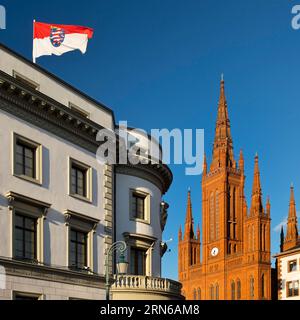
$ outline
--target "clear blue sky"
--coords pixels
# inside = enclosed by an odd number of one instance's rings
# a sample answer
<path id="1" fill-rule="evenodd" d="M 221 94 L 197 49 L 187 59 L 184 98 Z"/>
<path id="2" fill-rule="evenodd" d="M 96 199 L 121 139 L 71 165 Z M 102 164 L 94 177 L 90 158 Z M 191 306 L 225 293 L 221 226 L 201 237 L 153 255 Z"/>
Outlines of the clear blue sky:
<path id="1" fill-rule="evenodd" d="M 236 156 L 241 147 L 244 151 L 246 174 L 246 192 L 249 205 L 255 152 L 259 154 L 264 203 L 267 195 L 271 197 L 272 233 L 272 252 L 278 251 L 279 233 L 273 230 L 287 215 L 290 183 L 294 181 L 296 198 L 300 205 L 300 128 L 299 124 L 300 114 L 300 32 L 291 28 L 291 7 L 300 1 L 280 0 L 254 0 L 250 1 L 230 0 L 223 1 L 177 0 L 103 0 L 80 2 L 60 0 L 44 1 L 0 1 L 7 8 L 7 30 L 0 32 L 0 41 L 26 57 L 31 59 L 32 41 L 32 20 L 54 23 L 87 25 L 95 29 L 94 38 L 89 42 L 87 54 L 83 56 L 78 52 L 68 53 L 60 57 L 44 57 L 37 59 L 39 64 L 113 109 L 117 120 L 128 120 L 130 125 L 147 129 L 156 128 L 205 128 L 205 148 L 210 160 L 218 101 L 220 73 L 224 72 L 227 97 Z M 188 177 L 184 176 L 184 167 L 171 165 L 175 180 L 165 199 L 170 203 L 168 224 L 164 233 L 164 239 L 174 238 L 170 246 L 172 251 L 163 257 L 163 276 L 177 279 L 177 235 L 179 224 L 184 222 L 187 187 L 192 187 L 193 212 L 196 224 L 201 219 L 201 176 Z"/>

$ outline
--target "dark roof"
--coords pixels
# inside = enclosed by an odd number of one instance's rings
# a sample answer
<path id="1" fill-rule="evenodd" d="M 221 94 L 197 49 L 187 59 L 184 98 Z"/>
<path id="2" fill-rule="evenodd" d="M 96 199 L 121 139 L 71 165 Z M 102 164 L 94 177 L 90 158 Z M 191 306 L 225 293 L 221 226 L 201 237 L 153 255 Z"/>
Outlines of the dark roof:
<path id="1" fill-rule="evenodd" d="M 32 67 L 38 71 L 43 73 L 47 76 L 48 76 L 52 78 L 56 81 L 60 83 L 64 86 L 68 88 L 93 103 L 101 109 L 111 114 L 113 119 L 113 123 L 115 124 L 115 120 L 113 111 L 111 109 L 100 102 L 89 96 L 83 92 L 68 83 L 57 76 L 38 65 L 34 63 L 18 53 L 7 47 L 3 44 L 0 41 L 0 49 L 2 49 L 15 57 L 20 60 L 21 60 Z"/>

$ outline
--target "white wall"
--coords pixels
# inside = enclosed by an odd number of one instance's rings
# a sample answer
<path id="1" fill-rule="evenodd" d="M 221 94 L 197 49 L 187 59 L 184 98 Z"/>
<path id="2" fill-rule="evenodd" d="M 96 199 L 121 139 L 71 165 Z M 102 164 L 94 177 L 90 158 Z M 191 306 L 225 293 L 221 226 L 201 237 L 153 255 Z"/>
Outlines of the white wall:
<path id="1" fill-rule="evenodd" d="M 92 121 L 96 122 L 106 128 L 112 128 L 114 127 L 112 116 L 109 112 L 101 108 L 87 99 L 69 88 L 64 86 L 41 71 L 37 70 L 30 65 L 15 57 L 6 51 L 0 48 L 0 69 L 13 77 L 13 71 L 16 71 L 20 74 L 39 84 L 39 91 L 45 94 L 55 100 L 68 107 L 70 102 L 88 112 Z"/>
<path id="2" fill-rule="evenodd" d="M 162 233 L 160 223 L 160 212 L 161 192 L 155 185 L 146 180 L 137 177 L 120 174 L 116 174 L 116 240 L 124 240 L 123 233 L 126 232 L 146 235 L 158 238 L 155 244 L 152 254 L 152 269 L 151 275 L 157 277 L 161 277 L 161 267 L 160 244 L 162 237 Z M 150 224 L 143 223 L 130 220 L 130 189 L 135 189 L 150 194 Z"/>
<path id="3" fill-rule="evenodd" d="M 296 253 L 298 254 L 290 255 L 285 257 L 281 257 L 279 261 L 280 265 L 281 266 L 278 266 L 281 271 L 282 278 L 282 283 L 281 294 L 282 300 L 300 300 L 300 295 L 297 297 L 287 297 L 286 286 L 287 282 L 295 280 L 298 280 L 300 284 L 300 253 Z M 297 260 L 297 271 L 292 272 L 288 272 L 288 262 L 293 260 Z"/>
<path id="4" fill-rule="evenodd" d="M 63 211 L 67 209 L 101 220 L 94 239 L 94 256 L 98 257 L 94 261 L 95 272 L 103 274 L 103 269 L 104 241 L 103 237 L 104 231 L 103 224 L 104 220 L 103 191 L 103 166 L 97 162 L 95 155 L 52 134 L 4 112 L 0 110 L 0 139 L 1 143 L 0 162 L 0 233 L 1 237 L 0 252 L 0 256 L 11 257 L 11 232 L 10 213 L 7 207 L 7 200 L 4 196 L 9 190 L 51 204 L 45 223 L 44 239 L 45 243 L 44 248 L 44 261 L 53 265 L 63 266 L 67 266 L 67 229 L 64 218 Z M 12 175 L 13 153 L 13 132 L 39 143 L 43 146 L 43 182 L 42 186 L 37 185 L 19 178 Z M 68 195 L 68 180 L 69 171 L 68 166 L 69 156 L 88 165 L 93 168 L 93 202 L 89 203 L 76 199 Z"/>

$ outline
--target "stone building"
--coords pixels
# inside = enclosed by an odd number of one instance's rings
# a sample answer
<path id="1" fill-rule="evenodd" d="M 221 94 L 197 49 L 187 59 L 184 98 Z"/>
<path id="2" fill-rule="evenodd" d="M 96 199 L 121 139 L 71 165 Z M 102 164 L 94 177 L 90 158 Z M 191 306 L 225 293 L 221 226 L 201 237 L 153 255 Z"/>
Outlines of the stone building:
<path id="1" fill-rule="evenodd" d="M 179 279 L 183 286 L 182 292 L 186 299 L 203 300 L 230 300 L 271 299 L 270 220 L 270 200 L 263 206 L 258 156 L 255 156 L 255 162 L 252 193 L 250 208 L 248 211 L 244 191 L 245 178 L 244 169 L 244 157 L 241 151 L 238 160 L 234 159 L 233 144 L 223 79 L 221 85 L 211 163 L 209 167 L 205 157 L 202 180 L 202 240 L 199 225 L 195 233 L 193 220 L 191 200 L 191 191 L 188 192 L 187 208 L 184 229 L 179 231 L 178 259 Z"/>
<path id="2" fill-rule="evenodd" d="M 100 144 L 96 138 L 99 131 L 103 129 L 118 133 L 113 111 L 54 75 L 4 46 L 0 44 L 0 135 L 2 150 L 0 154 L 0 299 L 105 299 L 105 258 L 109 247 L 117 240 L 127 241 L 127 256 L 130 276 L 114 279 L 111 274 L 111 298 L 182 299 L 179 282 L 161 278 L 161 259 L 166 246 L 161 239 L 167 215 L 167 204 L 161 200 L 172 182 L 172 174 L 169 168 L 161 162 L 161 154 L 155 163 L 131 166 L 100 163 L 96 158 L 96 152 Z M 135 133 L 140 144 L 151 137 Z M 110 264 L 110 271 L 116 269 Z"/>

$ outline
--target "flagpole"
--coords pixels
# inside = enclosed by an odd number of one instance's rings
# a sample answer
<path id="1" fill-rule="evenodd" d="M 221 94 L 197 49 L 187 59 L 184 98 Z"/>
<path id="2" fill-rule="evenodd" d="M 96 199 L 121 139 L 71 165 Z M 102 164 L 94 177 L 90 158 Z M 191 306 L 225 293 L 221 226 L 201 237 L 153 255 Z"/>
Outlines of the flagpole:
<path id="1" fill-rule="evenodd" d="M 35 23 L 36 20 L 34 18 L 33 23 L 33 63 L 36 63 L 36 59 L 34 49 L 34 37 Z"/>

